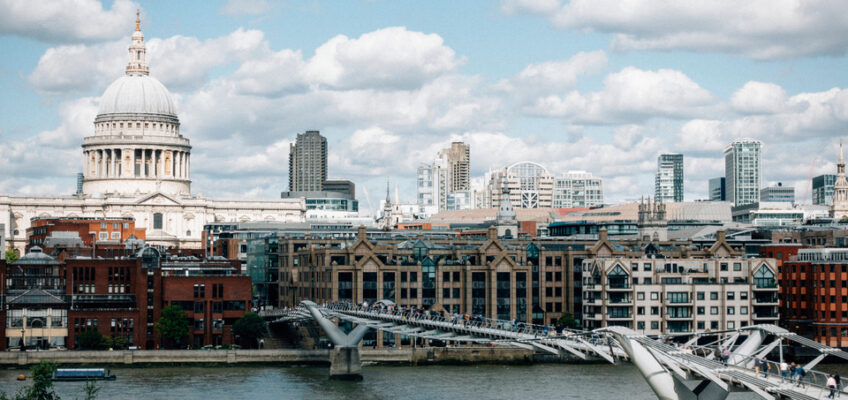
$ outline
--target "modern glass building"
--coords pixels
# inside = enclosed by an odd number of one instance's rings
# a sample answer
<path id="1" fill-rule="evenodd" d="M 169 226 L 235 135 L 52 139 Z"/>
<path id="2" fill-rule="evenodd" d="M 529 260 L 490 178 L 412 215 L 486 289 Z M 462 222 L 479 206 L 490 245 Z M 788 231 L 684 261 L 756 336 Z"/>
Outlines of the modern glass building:
<path id="1" fill-rule="evenodd" d="M 725 169 L 727 201 L 733 202 L 735 206 L 739 206 L 758 202 L 760 197 L 761 173 L 762 169 L 761 160 L 761 152 L 762 142 L 754 139 L 737 139 L 725 148 Z"/>
<path id="2" fill-rule="evenodd" d="M 717 177 L 709 180 L 709 201 L 726 201 L 726 186 L 725 188 L 726 181 L 725 177 Z"/>
<path id="3" fill-rule="evenodd" d="M 760 194 L 760 202 L 784 202 L 795 203 L 795 192 L 794 187 L 784 186 L 779 182 L 776 186 L 772 186 L 761 189 Z"/>
<path id="4" fill-rule="evenodd" d="M 682 154 L 663 154 L 658 157 L 657 166 L 657 171 L 655 181 L 655 200 L 662 202 L 682 202 L 684 197 L 683 184 L 684 167 Z"/>
<path id="5" fill-rule="evenodd" d="M 813 196 L 813 205 L 830 205 L 833 198 L 834 190 L 834 186 L 836 179 L 836 174 L 824 174 L 813 178 L 812 182 Z"/>
<path id="6" fill-rule="evenodd" d="M 553 208 L 588 208 L 602 206 L 604 202 L 603 186 L 602 179 L 594 177 L 592 174 L 584 171 L 569 171 L 567 174 L 554 180 L 553 197 Z"/>

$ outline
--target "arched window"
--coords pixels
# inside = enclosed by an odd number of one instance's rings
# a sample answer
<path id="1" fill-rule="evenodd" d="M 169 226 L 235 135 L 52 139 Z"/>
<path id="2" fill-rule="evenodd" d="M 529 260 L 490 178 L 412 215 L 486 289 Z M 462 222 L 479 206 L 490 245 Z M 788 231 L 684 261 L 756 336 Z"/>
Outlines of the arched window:
<path id="1" fill-rule="evenodd" d="M 163 229 L 163 215 L 160 213 L 154 213 L 153 216 L 153 229 Z"/>

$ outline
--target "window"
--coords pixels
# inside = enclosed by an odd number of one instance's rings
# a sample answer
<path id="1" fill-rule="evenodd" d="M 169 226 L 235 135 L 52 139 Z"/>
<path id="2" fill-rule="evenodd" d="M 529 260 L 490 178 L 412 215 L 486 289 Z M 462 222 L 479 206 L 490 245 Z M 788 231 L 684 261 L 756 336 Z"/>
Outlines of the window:
<path id="1" fill-rule="evenodd" d="M 657 292 L 651 292 L 650 299 L 653 300 L 658 300 L 659 298 L 659 293 Z"/>
<path id="2" fill-rule="evenodd" d="M 734 300 L 735 298 L 735 292 L 727 292 L 727 300 Z"/>
<path id="3" fill-rule="evenodd" d="M 740 299 L 743 300 L 747 300 L 748 298 L 748 292 L 743 292 L 745 291 L 741 292 L 740 293 Z"/>
<path id="4" fill-rule="evenodd" d="M 153 216 L 153 229 L 163 229 L 163 215 L 160 213 L 154 213 Z"/>
<path id="5" fill-rule="evenodd" d="M 713 315 L 718 315 L 718 307 L 714 306 L 712 307 L 710 307 L 710 314 Z"/>
<path id="6" fill-rule="evenodd" d="M 643 266 L 643 270 L 646 271 L 651 271 L 652 269 L 651 264 L 649 263 L 644 263 Z"/>
<path id="7" fill-rule="evenodd" d="M 121 233 L 119 232 L 111 232 L 111 239 L 118 239 L 118 241 L 121 237 Z"/>
<path id="8" fill-rule="evenodd" d="M 637 321 L 637 329 L 644 330 L 645 328 L 645 323 L 643 321 L 639 321 L 638 323 Z"/>
<path id="9" fill-rule="evenodd" d="M 443 274 L 443 279 L 442 277 L 443 282 L 449 282 L 450 280 L 450 275 L 451 275 L 449 271 L 444 271 Z M 450 296 L 446 296 L 444 297 L 448 297 Z"/>
<path id="10" fill-rule="evenodd" d="M 698 321 L 697 324 L 697 329 L 700 330 L 704 330 L 705 328 L 705 322 L 703 321 Z"/>
<path id="11" fill-rule="evenodd" d="M 637 295 L 637 300 L 644 300 L 645 298 L 645 293 L 643 292 L 638 292 Z"/>
<path id="12" fill-rule="evenodd" d="M 639 269 L 639 264 L 637 263 L 632 263 L 631 266 L 632 271 L 638 271 Z"/>
<path id="13" fill-rule="evenodd" d="M 711 292 L 710 295 L 710 299 L 713 300 L 718 300 L 718 292 Z"/>
<path id="14" fill-rule="evenodd" d="M 637 307 L 637 315 L 644 315 L 645 313 L 645 308 L 643 307 Z"/>
<path id="15" fill-rule="evenodd" d="M 735 329 L 735 322 L 733 321 L 728 321 L 727 324 L 727 328 L 730 329 Z"/>
<path id="16" fill-rule="evenodd" d="M 107 229 L 107 223 L 105 222 L 101 222 L 100 227 L 102 229 Z"/>
<path id="17" fill-rule="evenodd" d="M 659 315 L 659 308 L 657 307 L 651 307 L 651 315 Z"/>
<path id="18" fill-rule="evenodd" d="M 418 276 L 417 272 L 413 271 L 409 273 L 410 282 L 417 282 L 418 280 Z M 416 297 L 418 296 L 414 296 L 412 297 Z"/>
<path id="19" fill-rule="evenodd" d="M 108 232 L 99 232 L 98 236 L 98 240 L 108 240 Z"/>
<path id="20" fill-rule="evenodd" d="M 733 266 L 733 270 L 736 271 L 741 271 L 742 269 L 742 264 L 740 263 L 734 263 Z"/>
<path id="21" fill-rule="evenodd" d="M 740 309 L 740 314 L 743 315 L 747 315 L 748 313 L 748 307 L 746 306 L 741 306 Z"/>
<path id="22" fill-rule="evenodd" d="M 705 300 L 705 292 L 697 292 L 697 300 Z"/>
<path id="23" fill-rule="evenodd" d="M 714 329 L 712 330 L 718 329 L 718 321 L 711 321 L 710 324 L 710 329 Z"/>
<path id="24" fill-rule="evenodd" d="M 730 315 L 734 315 L 735 313 L 735 307 L 729 306 L 731 307 L 727 307 L 727 314 Z"/>
<path id="25" fill-rule="evenodd" d="M 659 329 L 659 325 L 658 321 L 651 321 L 651 329 L 655 330 Z"/>
<path id="26" fill-rule="evenodd" d="M 120 229 L 120 223 L 116 222 L 114 222 L 113 225 L 113 229 Z"/>
<path id="27" fill-rule="evenodd" d="M 720 270 L 723 271 L 728 271 L 728 263 L 720 263 Z"/>
<path id="28" fill-rule="evenodd" d="M 705 307 L 700 306 L 702 307 L 697 307 L 697 314 L 700 315 L 705 315 Z"/>

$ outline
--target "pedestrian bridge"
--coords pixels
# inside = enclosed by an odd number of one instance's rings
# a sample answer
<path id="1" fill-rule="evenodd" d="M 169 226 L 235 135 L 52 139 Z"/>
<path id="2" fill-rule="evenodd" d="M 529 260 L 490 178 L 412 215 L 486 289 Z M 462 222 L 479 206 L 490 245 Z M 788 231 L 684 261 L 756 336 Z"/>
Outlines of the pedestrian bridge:
<path id="1" fill-rule="evenodd" d="M 658 398 L 673 400 L 700 399 L 718 400 L 726 398 L 730 392 L 749 391 L 765 399 L 820 399 L 828 397 L 829 391 L 825 386 L 828 374 L 813 369 L 828 356 L 848 360 L 848 352 L 828 347 L 773 325 L 759 325 L 733 330 L 680 334 L 675 337 L 651 338 L 625 327 L 608 327 L 589 331 L 567 330 L 557 332 L 541 326 L 484 318 L 456 318 L 435 312 L 431 313 L 397 309 L 392 302 L 383 302 L 367 307 L 346 303 L 318 304 L 305 300 L 299 307 L 264 311 L 260 313 L 271 323 L 316 321 L 335 345 L 331 361 L 331 377 L 361 379 L 358 344 L 367 331 L 371 329 L 429 340 L 517 347 L 558 355 L 617 364 L 628 361 L 636 366 Z M 797 383 L 792 377 L 782 378 L 779 368 L 783 354 L 782 346 L 791 342 L 818 351 L 818 356 L 803 366 L 806 373 Z M 331 319 L 353 323 L 357 326 L 348 333 L 342 332 Z M 720 355 L 722 349 L 729 349 L 730 355 L 726 365 Z M 760 359 L 770 368 L 755 368 L 756 358 Z M 768 355 L 776 352 L 778 356 L 766 361 Z"/>

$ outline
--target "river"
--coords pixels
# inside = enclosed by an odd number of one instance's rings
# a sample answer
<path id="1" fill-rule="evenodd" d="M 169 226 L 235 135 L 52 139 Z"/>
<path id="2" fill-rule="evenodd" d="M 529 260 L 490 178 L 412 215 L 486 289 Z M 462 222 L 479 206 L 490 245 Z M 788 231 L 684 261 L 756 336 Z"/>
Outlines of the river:
<path id="1" fill-rule="evenodd" d="M 430 399 L 434 400 L 483 399 L 604 399 L 645 400 L 656 398 L 636 368 L 629 364 L 615 366 L 607 364 L 578 365 L 564 364 L 539 364 L 526 366 L 505 365 L 453 366 L 364 366 L 363 371 L 364 380 L 357 382 L 332 381 L 328 379 L 328 367 L 312 366 L 279 366 L 158 367 L 113 368 L 112 372 L 119 376 L 116 381 L 99 383 L 98 399 L 177 399 L 182 400 L 199 399 L 206 400 L 231 399 L 248 400 L 271 399 L 342 399 L 359 400 Z M 10 394 L 29 382 L 17 382 L 15 377 L 26 370 L 0 369 L 0 390 Z M 65 400 L 83 397 L 82 382 L 60 382 L 55 384 L 56 392 Z M 732 393 L 727 399 L 747 399 L 754 398 L 751 394 Z"/>

